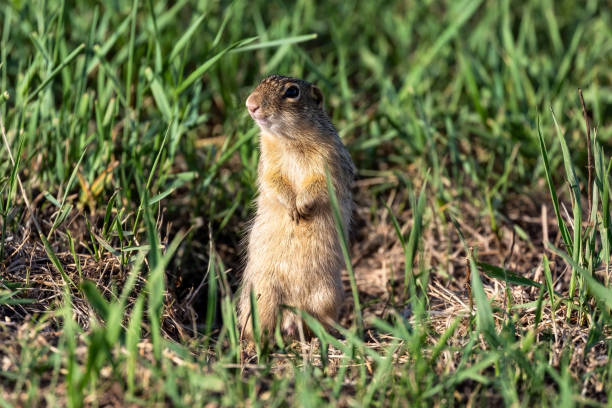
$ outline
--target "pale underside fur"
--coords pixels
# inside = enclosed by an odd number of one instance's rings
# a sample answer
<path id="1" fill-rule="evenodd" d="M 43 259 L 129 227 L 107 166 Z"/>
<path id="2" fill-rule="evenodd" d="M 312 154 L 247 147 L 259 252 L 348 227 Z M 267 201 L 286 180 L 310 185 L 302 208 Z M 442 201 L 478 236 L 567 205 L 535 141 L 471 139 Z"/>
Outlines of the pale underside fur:
<path id="1" fill-rule="evenodd" d="M 259 168 L 257 210 L 249 235 L 247 260 L 239 303 L 239 319 L 244 338 L 253 341 L 250 295 L 251 289 L 257 301 L 258 319 L 262 333 L 267 336 L 273 333 L 278 317 L 284 333 L 294 337 L 299 320 L 290 311 L 282 309 L 281 305 L 293 306 L 309 313 L 328 326 L 337 319 L 343 299 L 343 291 L 340 274 L 344 263 L 325 183 L 325 169 L 327 165 L 338 198 L 344 230 L 348 232 L 352 207 L 350 187 L 352 179 L 352 163 L 335 130 L 329 139 L 315 144 L 280 139 L 276 136 L 262 132 L 260 140 L 261 155 Z M 277 194 L 273 185 L 268 185 L 267 175 L 274 171 L 284 178 L 298 202 L 302 193 L 313 195 L 313 199 L 317 204 L 309 217 L 296 223 L 292 218 L 282 195 Z"/>

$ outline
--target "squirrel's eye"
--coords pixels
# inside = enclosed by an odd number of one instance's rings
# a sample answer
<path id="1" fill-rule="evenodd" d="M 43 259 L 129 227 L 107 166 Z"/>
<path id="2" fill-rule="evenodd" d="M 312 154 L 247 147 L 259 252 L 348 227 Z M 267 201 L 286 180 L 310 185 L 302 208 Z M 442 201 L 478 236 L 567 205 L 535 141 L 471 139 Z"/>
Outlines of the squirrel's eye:
<path id="1" fill-rule="evenodd" d="M 299 89 L 297 86 L 293 85 L 286 89 L 286 90 L 283 96 L 286 98 L 295 98 L 299 96 Z"/>

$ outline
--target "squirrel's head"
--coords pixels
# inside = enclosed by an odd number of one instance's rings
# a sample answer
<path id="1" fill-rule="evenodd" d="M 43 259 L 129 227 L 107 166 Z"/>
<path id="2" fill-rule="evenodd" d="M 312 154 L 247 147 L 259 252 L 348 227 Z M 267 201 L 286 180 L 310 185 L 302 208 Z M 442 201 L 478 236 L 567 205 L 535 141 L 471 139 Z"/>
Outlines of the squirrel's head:
<path id="1" fill-rule="evenodd" d="M 262 130 L 280 137 L 292 138 L 309 130 L 319 127 L 323 118 L 328 118 L 323 110 L 323 93 L 314 85 L 301 79 L 277 75 L 272 75 L 262 80 L 252 93 L 247 97 L 246 106 L 250 115 Z"/>

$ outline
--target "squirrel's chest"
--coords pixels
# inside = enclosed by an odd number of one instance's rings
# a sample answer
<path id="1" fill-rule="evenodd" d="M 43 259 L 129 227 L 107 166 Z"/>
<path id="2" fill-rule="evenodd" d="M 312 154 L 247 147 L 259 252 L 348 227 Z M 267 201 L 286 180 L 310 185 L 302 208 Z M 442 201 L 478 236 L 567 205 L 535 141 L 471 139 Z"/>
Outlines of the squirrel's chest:
<path id="1" fill-rule="evenodd" d="M 265 173 L 280 174 L 284 180 L 290 184 L 294 190 L 299 190 L 306 180 L 310 178 L 315 174 L 324 174 L 325 170 L 324 159 L 320 153 L 313 149 L 308 149 L 292 147 L 284 145 L 273 139 L 266 137 L 262 137 L 262 156 L 260 157 L 261 173 Z"/>
<path id="2" fill-rule="evenodd" d="M 304 180 L 310 176 L 316 169 L 313 162 L 294 154 L 284 154 L 279 161 L 280 172 L 289 183 L 296 189 L 303 184 Z"/>

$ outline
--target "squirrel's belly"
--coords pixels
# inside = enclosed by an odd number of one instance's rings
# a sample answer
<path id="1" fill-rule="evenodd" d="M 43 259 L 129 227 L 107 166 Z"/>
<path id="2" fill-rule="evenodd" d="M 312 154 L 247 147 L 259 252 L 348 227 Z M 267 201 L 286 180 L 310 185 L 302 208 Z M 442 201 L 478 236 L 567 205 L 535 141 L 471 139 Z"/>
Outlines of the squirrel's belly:
<path id="1" fill-rule="evenodd" d="M 323 274 L 334 272 L 340 269 L 342 264 L 342 258 L 335 225 L 331 213 L 322 212 L 307 220 L 301 220 L 297 224 L 290 218 L 286 210 L 278 211 L 259 207 L 249 237 L 249 261 L 256 259 L 258 264 L 264 269 L 276 274 L 312 273 Z"/>

